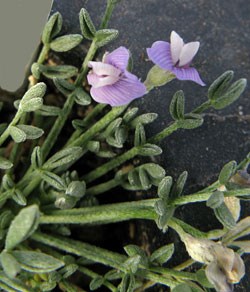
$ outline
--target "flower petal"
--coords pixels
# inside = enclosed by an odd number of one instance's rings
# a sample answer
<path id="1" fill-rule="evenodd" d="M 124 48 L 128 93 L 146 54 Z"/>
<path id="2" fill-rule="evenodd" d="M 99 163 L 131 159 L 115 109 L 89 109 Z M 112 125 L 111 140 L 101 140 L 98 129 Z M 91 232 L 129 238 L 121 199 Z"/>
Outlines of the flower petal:
<path id="1" fill-rule="evenodd" d="M 183 39 L 174 31 L 172 31 L 170 37 L 170 43 L 171 53 L 173 64 L 176 64 L 178 61 L 180 57 L 181 52 L 184 45 Z"/>
<path id="2" fill-rule="evenodd" d="M 198 51 L 200 44 L 198 41 L 196 42 L 191 42 L 184 45 L 181 51 L 179 58 L 179 62 L 178 66 L 182 67 L 190 63 Z"/>
<path id="3" fill-rule="evenodd" d="M 180 68 L 174 67 L 172 71 L 175 74 L 177 79 L 182 80 L 189 80 L 193 81 L 198 84 L 202 86 L 205 86 L 205 84 L 201 79 L 198 72 L 195 68 Z"/>
<path id="4" fill-rule="evenodd" d="M 92 72 L 90 72 L 87 76 L 88 83 L 92 86 L 96 88 L 108 85 L 111 85 L 115 83 L 119 80 L 120 77 L 118 76 L 99 76 L 96 74 Z"/>
<path id="5" fill-rule="evenodd" d="M 124 47 L 121 46 L 112 52 L 105 55 L 103 61 L 108 64 L 112 65 L 122 70 L 125 70 L 127 67 L 130 55 L 129 50 Z"/>
<path id="6" fill-rule="evenodd" d="M 134 75 L 126 71 L 126 74 L 118 81 L 114 84 L 101 87 L 97 88 L 91 87 L 90 93 L 94 100 L 100 103 L 106 103 L 112 106 L 118 106 L 127 104 L 133 100 L 142 96 L 146 93 L 146 88 L 144 84 Z"/>
<path id="7" fill-rule="evenodd" d="M 147 53 L 150 60 L 151 60 L 157 65 L 161 68 L 167 70 L 171 70 L 173 67 L 173 63 L 171 54 L 170 49 L 170 44 L 167 42 L 161 41 L 158 41 L 154 42 L 151 48 L 147 48 Z"/>
<path id="8" fill-rule="evenodd" d="M 91 69 L 92 67 L 93 73 L 94 73 L 100 76 L 104 75 L 105 76 L 107 75 L 114 76 L 118 77 L 121 73 L 121 70 L 109 64 L 106 64 L 102 62 L 98 62 L 90 61 L 88 64 Z"/>

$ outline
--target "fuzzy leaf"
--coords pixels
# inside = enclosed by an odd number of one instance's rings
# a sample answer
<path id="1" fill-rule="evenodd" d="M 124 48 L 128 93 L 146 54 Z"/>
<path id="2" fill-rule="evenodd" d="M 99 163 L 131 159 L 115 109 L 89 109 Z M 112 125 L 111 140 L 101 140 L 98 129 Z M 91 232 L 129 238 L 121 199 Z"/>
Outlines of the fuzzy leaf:
<path id="1" fill-rule="evenodd" d="M 12 162 L 7 159 L 3 157 L 0 157 L 0 169 L 5 170 L 12 168 L 13 164 Z"/>
<path id="2" fill-rule="evenodd" d="M 81 87 L 77 87 L 74 92 L 74 94 L 75 102 L 80 105 L 85 106 L 90 104 L 91 102 L 91 98 L 87 92 Z"/>
<path id="3" fill-rule="evenodd" d="M 31 164 L 34 169 L 40 169 L 43 164 L 43 158 L 40 146 L 36 146 L 33 150 L 32 154 L 31 155 Z"/>
<path id="4" fill-rule="evenodd" d="M 57 12 L 50 17 L 44 28 L 42 35 L 42 42 L 45 44 L 49 44 L 52 39 L 61 31 L 62 25 L 62 17 L 60 13 L 58 12 Z"/>
<path id="5" fill-rule="evenodd" d="M 144 144 L 141 148 L 140 146 L 138 155 L 145 156 L 151 156 L 160 155 L 162 153 L 162 149 L 158 146 L 154 144 L 151 144 L 148 143 Z"/>
<path id="6" fill-rule="evenodd" d="M 11 198 L 19 205 L 22 206 L 26 206 L 27 204 L 27 200 L 25 196 L 23 194 L 19 189 L 15 189 L 13 194 Z"/>
<path id="7" fill-rule="evenodd" d="M 155 251 L 154 251 L 150 257 L 150 261 L 155 262 L 162 265 L 163 264 L 167 262 L 172 256 L 174 252 L 174 243 L 167 245 L 161 247 Z"/>
<path id="8" fill-rule="evenodd" d="M 164 199 L 165 201 L 169 196 L 173 181 L 172 177 L 168 176 L 166 177 L 164 177 L 159 184 L 158 188 L 158 192 L 157 192 L 159 197 Z"/>
<path id="9" fill-rule="evenodd" d="M 226 71 L 213 82 L 210 86 L 208 90 L 208 98 L 211 100 L 215 100 L 220 97 L 222 96 L 225 91 L 229 86 L 232 79 L 233 79 L 234 73 L 233 71 Z"/>
<path id="10" fill-rule="evenodd" d="M 91 18 L 86 9 L 82 8 L 79 14 L 79 18 L 81 31 L 83 36 L 87 39 L 91 40 L 95 37 L 96 31 L 95 27 L 91 19 Z"/>
<path id="11" fill-rule="evenodd" d="M 203 119 L 201 115 L 197 114 L 186 114 L 183 120 L 178 120 L 178 124 L 181 128 L 186 129 L 193 129 L 198 127 L 202 125 L 203 123 Z"/>
<path id="12" fill-rule="evenodd" d="M 18 125 L 15 127 L 21 130 L 21 131 L 25 133 L 26 139 L 32 139 L 30 140 L 36 139 L 40 137 L 44 134 L 44 131 L 41 129 L 33 126 L 27 125 Z"/>
<path id="13" fill-rule="evenodd" d="M 0 255 L 0 261 L 4 271 L 7 276 L 12 279 L 13 278 L 20 272 L 21 268 L 19 264 L 15 258 L 14 259 L 13 255 L 5 251 L 3 251 Z"/>
<path id="14" fill-rule="evenodd" d="M 215 191 L 209 198 L 206 203 L 206 207 L 207 206 L 213 209 L 218 208 L 224 201 L 224 193 L 220 191 Z"/>
<path id="15" fill-rule="evenodd" d="M 171 101 L 169 110 L 171 115 L 174 120 L 180 120 L 184 119 L 184 106 L 185 101 L 184 94 L 182 90 L 180 90 L 175 93 Z"/>
<path id="16" fill-rule="evenodd" d="M 10 134 L 12 138 L 16 143 L 20 143 L 25 141 L 27 137 L 26 136 L 25 132 L 17 127 L 13 126 L 11 126 L 10 129 Z"/>
<path id="17" fill-rule="evenodd" d="M 142 124 L 138 123 L 136 127 L 134 139 L 134 146 L 138 146 L 143 145 L 146 143 L 146 136 L 144 126 Z"/>
<path id="18" fill-rule="evenodd" d="M 41 98 L 32 98 L 34 99 L 21 101 L 19 107 L 23 112 L 30 112 L 35 111 L 41 108 L 43 104 L 43 99 Z"/>
<path id="19" fill-rule="evenodd" d="M 77 160 L 81 157 L 82 153 L 82 148 L 80 147 L 71 147 L 62 150 L 53 155 L 44 165 L 43 168 L 46 169 L 54 169 L 61 166 L 71 163 Z"/>
<path id="20" fill-rule="evenodd" d="M 102 29 L 98 31 L 97 31 L 95 35 L 95 43 L 98 48 L 102 47 L 106 45 L 112 41 L 117 38 L 118 34 L 118 30 L 112 29 Z"/>
<path id="21" fill-rule="evenodd" d="M 59 78 L 53 78 L 53 81 L 56 87 L 60 92 L 66 96 L 70 95 L 75 89 L 75 88 L 74 84 L 71 83 L 66 80 Z"/>
<path id="22" fill-rule="evenodd" d="M 58 190 L 63 191 L 66 189 L 66 185 L 63 179 L 57 175 L 51 172 L 43 170 L 41 173 L 41 176 L 43 180 L 47 182 L 47 183 L 53 187 Z"/>
<path id="23" fill-rule="evenodd" d="M 84 196 L 86 191 L 86 185 L 84 181 L 72 181 L 68 186 L 66 190 L 65 194 L 71 196 L 78 198 L 80 198 Z"/>
<path id="24" fill-rule="evenodd" d="M 45 83 L 41 82 L 33 86 L 26 92 L 21 101 L 22 102 L 26 102 L 31 100 L 35 98 L 41 98 L 45 95 L 47 87 Z"/>
<path id="25" fill-rule="evenodd" d="M 65 79 L 70 78 L 78 74 L 78 70 L 76 67 L 69 65 L 64 65 L 48 66 L 39 64 L 39 69 L 42 74 L 46 77 L 51 79 L 56 78 Z"/>
<path id="26" fill-rule="evenodd" d="M 103 285 L 104 281 L 104 278 L 102 276 L 98 276 L 94 278 L 93 278 L 91 282 L 90 283 L 89 287 L 91 291 L 93 291 L 99 288 Z"/>
<path id="27" fill-rule="evenodd" d="M 58 269 L 64 266 L 64 262 L 61 261 L 51 256 L 44 253 L 31 251 L 13 251 L 12 253 L 15 258 L 20 264 L 22 268 L 23 269 L 30 272 L 41 273 L 47 273 Z"/>
<path id="28" fill-rule="evenodd" d="M 175 184 L 171 194 L 174 198 L 177 197 L 179 197 L 183 191 L 183 189 L 185 185 L 187 179 L 188 173 L 187 171 L 184 171 L 178 178 Z"/>
<path id="29" fill-rule="evenodd" d="M 126 112 L 123 117 L 123 121 L 126 123 L 129 123 L 136 115 L 139 109 L 136 107 L 132 108 L 129 108 Z"/>
<path id="30" fill-rule="evenodd" d="M 22 209 L 15 217 L 12 221 L 10 226 L 8 230 L 5 242 L 5 248 L 6 250 L 10 250 L 14 248 L 20 243 L 26 239 L 37 229 L 39 222 L 40 213 L 37 205 L 32 205 Z"/>
<path id="31" fill-rule="evenodd" d="M 230 179 L 234 174 L 235 173 L 237 164 L 236 161 L 231 161 L 224 165 L 219 175 L 219 180 L 220 184 L 225 185 Z"/>
<path id="32" fill-rule="evenodd" d="M 146 113 L 148 114 L 143 114 L 139 116 L 132 120 L 130 124 L 132 126 L 130 127 L 136 128 L 136 127 L 139 123 L 143 125 L 145 125 L 151 123 L 155 120 L 157 119 L 158 115 L 159 114 L 153 113 Z"/>
<path id="33" fill-rule="evenodd" d="M 155 65 L 149 71 L 147 75 L 147 77 L 144 83 L 146 86 L 148 91 L 149 91 L 155 87 L 163 86 L 175 78 L 175 75 L 171 72 L 163 69 Z"/>
<path id="34" fill-rule="evenodd" d="M 61 109 L 58 107 L 54 106 L 42 105 L 42 106 L 37 112 L 36 110 L 36 114 L 43 116 L 57 116 L 61 113 Z"/>
<path id="35" fill-rule="evenodd" d="M 222 203 L 219 207 L 215 208 L 214 211 L 216 217 L 223 225 L 225 227 L 229 229 L 233 229 L 235 227 L 236 223 L 233 216 L 230 211 L 227 207 L 225 203 Z"/>
<path id="36" fill-rule="evenodd" d="M 83 38 L 81 35 L 77 34 L 71 34 L 63 36 L 62 36 L 55 39 L 50 43 L 50 47 L 53 51 L 60 52 L 65 52 L 69 51 L 74 48 L 80 44 Z"/>

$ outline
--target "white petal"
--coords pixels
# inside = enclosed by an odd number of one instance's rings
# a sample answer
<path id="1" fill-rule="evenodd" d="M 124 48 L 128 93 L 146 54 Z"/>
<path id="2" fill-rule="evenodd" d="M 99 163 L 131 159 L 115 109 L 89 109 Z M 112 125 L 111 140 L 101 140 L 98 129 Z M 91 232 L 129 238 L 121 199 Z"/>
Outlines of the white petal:
<path id="1" fill-rule="evenodd" d="M 179 64 L 177 64 L 181 67 L 190 63 L 196 54 L 199 48 L 200 44 L 199 42 L 191 42 L 186 44 L 185 44 L 182 49 L 181 52 L 179 59 Z"/>
<path id="2" fill-rule="evenodd" d="M 183 39 L 174 31 L 172 31 L 170 37 L 170 42 L 171 54 L 173 62 L 173 64 L 176 64 L 178 61 L 184 44 Z"/>
<path id="3" fill-rule="evenodd" d="M 112 76 L 117 77 L 121 74 L 121 70 L 109 64 L 107 64 L 100 62 L 96 62 L 92 61 L 87 65 L 92 68 L 93 72 L 94 73 L 100 76 Z"/>

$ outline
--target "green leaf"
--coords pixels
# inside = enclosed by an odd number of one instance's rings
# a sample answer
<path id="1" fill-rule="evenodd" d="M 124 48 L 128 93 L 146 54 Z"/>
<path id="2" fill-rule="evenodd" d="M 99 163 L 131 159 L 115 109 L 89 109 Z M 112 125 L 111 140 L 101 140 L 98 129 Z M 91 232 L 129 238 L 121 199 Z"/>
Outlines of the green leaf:
<path id="1" fill-rule="evenodd" d="M 224 193 L 220 191 L 215 191 L 209 198 L 206 203 L 206 206 L 211 208 L 214 209 L 219 207 L 224 201 Z"/>
<path id="2" fill-rule="evenodd" d="M 51 79 L 56 78 L 65 79 L 70 78 L 78 74 L 78 70 L 76 67 L 68 65 L 64 65 L 48 66 L 39 64 L 39 69 L 42 74 L 46 77 Z"/>
<path id="3" fill-rule="evenodd" d="M 117 38 L 118 34 L 118 30 L 112 29 L 102 29 L 98 31 L 97 31 L 95 35 L 95 42 L 96 46 L 100 48 L 101 47 L 106 45 L 112 41 Z"/>
<path id="4" fill-rule="evenodd" d="M 0 253 L 0 261 L 4 271 L 7 276 L 12 279 L 16 277 L 16 275 L 20 272 L 21 268 L 19 264 L 13 256 L 13 255 L 5 251 L 2 251 L 1 255 Z"/>
<path id="5" fill-rule="evenodd" d="M 74 94 L 75 102 L 80 105 L 85 106 L 90 104 L 91 102 L 91 98 L 89 94 L 81 87 L 77 87 L 74 92 Z"/>
<path id="6" fill-rule="evenodd" d="M 236 223 L 233 216 L 228 208 L 225 203 L 222 203 L 219 207 L 215 208 L 214 211 L 216 217 L 223 225 L 225 227 L 229 229 L 231 229 L 235 227 Z"/>
<path id="7" fill-rule="evenodd" d="M 69 163 L 71 163 L 79 159 L 82 155 L 83 151 L 81 147 L 71 147 L 62 150 L 53 155 L 44 165 L 43 168 L 46 169 L 54 169 L 58 167 L 60 167 Z"/>
<path id="8" fill-rule="evenodd" d="M 143 167 L 140 167 L 139 170 L 139 177 L 141 185 L 145 191 L 146 190 L 149 189 L 151 186 L 151 182 L 149 177 L 146 171 Z"/>
<path id="9" fill-rule="evenodd" d="M 57 12 L 50 17 L 44 28 L 42 35 L 42 42 L 45 44 L 49 44 L 52 39 L 61 31 L 62 25 L 62 17 L 60 13 L 58 12 Z"/>
<path id="10" fill-rule="evenodd" d="M 13 126 L 11 126 L 10 129 L 10 135 L 15 142 L 18 143 L 24 142 L 26 139 L 27 138 L 25 132 L 17 127 Z"/>
<path id="11" fill-rule="evenodd" d="M 9 174 L 5 174 L 2 178 L 2 186 L 4 190 L 12 190 L 10 189 L 14 188 L 15 184 L 12 178 Z"/>
<path id="12" fill-rule="evenodd" d="M 31 140 L 39 138 L 44 134 L 44 131 L 41 129 L 33 126 L 27 125 L 18 125 L 15 127 L 21 130 L 21 131 L 25 133 L 26 139 L 31 139 Z"/>
<path id="13" fill-rule="evenodd" d="M 141 166 L 142 167 L 146 170 L 149 176 L 153 178 L 159 180 L 157 179 L 162 179 L 165 175 L 165 169 L 163 168 L 159 165 L 155 163 L 147 163 Z"/>
<path id="14" fill-rule="evenodd" d="M 129 272 L 133 273 L 134 274 L 138 270 L 140 262 L 141 262 L 141 256 L 139 255 L 135 255 L 133 256 L 128 258 L 123 264 L 124 269 L 125 269 Z"/>
<path id="15" fill-rule="evenodd" d="M 56 87 L 60 92 L 66 96 L 70 95 L 75 89 L 75 85 L 71 83 L 66 80 L 59 78 L 53 78 L 53 81 Z"/>
<path id="16" fill-rule="evenodd" d="M 25 101 L 29 101 L 35 98 L 41 98 L 45 95 L 47 87 L 45 83 L 41 82 L 33 86 L 26 92 L 21 101 L 21 102 Z"/>
<path id="17" fill-rule="evenodd" d="M 63 179 L 57 175 L 51 172 L 43 170 L 41 173 L 41 178 L 45 181 L 50 185 L 56 189 L 60 191 L 64 191 L 66 189 L 66 185 Z"/>
<path id="18" fill-rule="evenodd" d="M 38 169 L 42 167 L 43 163 L 43 158 L 40 146 L 36 146 L 33 150 L 31 157 L 31 164 L 34 169 Z"/>
<path id="19" fill-rule="evenodd" d="M 142 124 L 138 123 L 136 126 L 134 140 L 134 145 L 135 147 L 143 145 L 146 143 L 146 136 L 144 126 Z"/>
<path id="20" fill-rule="evenodd" d="M 184 94 L 182 90 L 180 90 L 175 93 L 171 101 L 169 110 L 171 115 L 174 120 L 182 120 L 184 119 L 184 115 L 185 99 Z"/>
<path id="21" fill-rule="evenodd" d="M 133 292 L 135 288 L 136 283 L 134 275 L 130 273 L 131 274 L 125 274 L 123 277 L 121 282 L 118 287 L 119 291 L 120 292 Z"/>
<path id="22" fill-rule="evenodd" d="M 123 117 L 123 121 L 126 123 L 129 123 L 136 115 L 139 109 L 136 107 L 132 108 L 129 108 L 125 113 Z"/>
<path id="23" fill-rule="evenodd" d="M 216 109 L 222 109 L 231 104 L 238 99 L 245 89 L 247 84 L 247 80 L 243 78 L 242 78 L 233 83 L 227 90 L 224 94 L 215 100 L 212 101 L 212 106 Z"/>
<path id="24" fill-rule="evenodd" d="M 82 8 L 79 14 L 79 18 L 81 31 L 83 36 L 87 39 L 91 40 L 95 37 L 96 31 L 95 27 L 86 9 Z"/>
<path id="25" fill-rule="evenodd" d="M 150 257 L 150 261 L 155 262 L 161 265 L 167 262 L 172 256 L 174 252 L 174 245 L 173 243 L 168 245 L 163 246 L 155 251 L 154 251 Z"/>
<path id="26" fill-rule="evenodd" d="M 43 116 L 57 116 L 61 113 L 61 109 L 58 107 L 54 106 L 42 105 L 42 106 L 37 112 L 36 110 L 36 114 Z"/>
<path id="27" fill-rule="evenodd" d="M 10 250 L 14 248 L 20 243 L 29 237 L 37 228 L 39 224 L 39 220 L 40 216 L 39 209 L 37 205 L 32 205 L 22 209 L 15 217 L 12 221 L 10 226 L 8 230 L 5 242 L 5 248 L 6 250 Z"/>
<path id="28" fill-rule="evenodd" d="M 179 197 L 183 191 L 188 175 L 188 172 L 186 171 L 184 171 L 178 178 L 175 184 L 171 194 L 174 198 L 177 197 Z"/>
<path id="29" fill-rule="evenodd" d="M 13 163 L 7 159 L 3 157 L 0 157 L 0 169 L 5 170 L 9 169 L 13 167 Z"/>
<path id="30" fill-rule="evenodd" d="M 235 239 L 245 236 L 250 234 L 250 216 L 247 217 L 241 220 L 237 223 L 235 227 L 230 230 L 223 236 L 222 241 L 223 242 L 230 242 Z"/>
<path id="31" fill-rule="evenodd" d="M 173 181 L 172 177 L 168 176 L 166 177 L 164 177 L 159 184 L 158 188 L 158 192 L 157 192 L 159 197 L 165 200 L 167 200 L 169 196 L 173 182 Z"/>
<path id="32" fill-rule="evenodd" d="M 190 113 L 192 114 L 187 114 L 185 115 L 183 120 L 178 120 L 178 124 L 180 128 L 187 129 L 193 129 L 198 127 L 202 125 L 203 123 L 203 119 L 201 115 L 197 114 L 194 114 Z"/>
<path id="33" fill-rule="evenodd" d="M 41 98 L 34 98 L 30 100 L 25 100 L 21 101 L 19 105 L 19 109 L 20 109 L 24 112 L 30 112 L 35 111 L 41 108 L 43 104 L 43 99 Z"/>
<path id="34" fill-rule="evenodd" d="M 117 128 L 121 125 L 122 121 L 122 118 L 118 118 L 116 119 L 110 123 L 104 133 L 104 137 L 107 137 L 113 134 Z"/>
<path id="35" fill-rule="evenodd" d="M 232 79 L 233 79 L 234 73 L 233 71 L 226 71 L 213 82 L 210 86 L 208 90 L 208 98 L 211 100 L 215 100 L 223 95 L 223 94 L 229 86 Z"/>
<path id="36" fill-rule="evenodd" d="M 175 210 L 175 208 L 171 207 L 165 207 L 163 215 L 159 216 L 156 221 L 156 223 L 159 229 L 161 229 L 164 234 L 166 232 L 168 228 L 168 224 L 169 220 L 173 217 Z"/>
<path id="37" fill-rule="evenodd" d="M 94 278 L 93 278 L 91 282 L 90 283 L 89 287 L 91 291 L 93 291 L 99 288 L 103 285 L 104 281 L 104 278 L 102 276 L 98 276 Z"/>
<path id="38" fill-rule="evenodd" d="M 86 191 L 86 185 L 84 181 L 72 181 L 68 186 L 66 190 L 65 194 L 71 196 L 78 198 L 80 198 L 84 196 Z"/>
<path id="39" fill-rule="evenodd" d="M 157 119 L 158 115 L 159 114 L 153 113 L 146 113 L 148 114 L 143 114 L 137 117 L 130 122 L 131 127 L 136 128 L 137 125 L 140 124 L 145 125 L 151 123 Z"/>
<path id="40" fill-rule="evenodd" d="M 175 287 L 175 288 L 170 291 L 172 292 L 193 292 L 191 288 L 186 284 L 181 284 Z"/>
<path id="41" fill-rule="evenodd" d="M 30 272 L 41 273 L 46 273 L 54 271 L 64 266 L 64 262 L 61 261 L 51 256 L 44 253 L 31 251 L 13 251 L 12 253 L 15 258 L 20 264 L 22 268 L 23 269 Z"/>
<path id="42" fill-rule="evenodd" d="M 203 286 L 209 288 L 214 288 L 214 287 L 209 281 L 206 276 L 205 270 L 203 269 L 198 270 L 196 273 L 195 272 L 197 279 L 197 281 Z"/>
<path id="43" fill-rule="evenodd" d="M 154 206 L 155 211 L 158 215 L 163 216 L 165 212 L 166 206 L 166 202 L 164 200 L 160 199 L 161 200 L 157 200 Z"/>
<path id="44" fill-rule="evenodd" d="M 0 215 L 0 229 L 4 229 L 8 227 L 9 227 L 10 223 L 14 217 L 14 216 L 10 210 L 2 210 L 1 214 Z"/>
<path id="45" fill-rule="evenodd" d="M 89 141 L 87 145 L 87 149 L 91 152 L 95 153 L 99 152 L 100 148 L 100 142 L 98 141 Z"/>
<path id="46" fill-rule="evenodd" d="M 148 91 L 149 91 L 155 87 L 163 86 L 164 85 L 168 83 L 175 78 L 175 75 L 171 72 L 163 69 L 155 65 L 149 71 L 147 75 L 147 77 L 144 83 Z"/>
<path id="47" fill-rule="evenodd" d="M 23 194 L 19 189 L 14 189 L 14 192 L 11 198 L 19 205 L 22 206 L 26 206 L 27 204 L 27 200 L 25 196 Z"/>
<path id="48" fill-rule="evenodd" d="M 74 48 L 80 44 L 83 38 L 81 35 L 77 34 L 68 34 L 70 35 L 65 35 L 57 38 L 50 43 L 50 47 L 53 51 L 60 52 L 65 52 L 69 51 Z"/>
<path id="49" fill-rule="evenodd" d="M 145 156 L 151 156 L 160 155 L 162 153 L 162 149 L 158 146 L 154 144 L 147 143 L 145 144 L 139 148 L 138 155 Z"/>
<path id="50" fill-rule="evenodd" d="M 236 172 L 237 162 L 235 161 L 231 161 L 224 165 L 219 175 L 219 180 L 220 184 L 225 185 L 235 173 Z"/>

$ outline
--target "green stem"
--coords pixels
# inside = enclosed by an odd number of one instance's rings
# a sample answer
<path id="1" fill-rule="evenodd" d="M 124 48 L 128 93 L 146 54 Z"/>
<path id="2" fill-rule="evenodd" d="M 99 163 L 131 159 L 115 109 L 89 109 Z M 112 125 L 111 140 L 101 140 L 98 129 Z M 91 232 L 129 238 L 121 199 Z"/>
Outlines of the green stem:
<path id="1" fill-rule="evenodd" d="M 42 49 L 39 55 L 37 62 L 38 64 L 42 64 L 46 59 L 48 55 L 50 48 L 51 47 L 47 44 L 45 45 L 43 45 Z"/>
<path id="2" fill-rule="evenodd" d="M 10 123 L 6 129 L 2 134 L 0 137 L 0 146 L 2 145 L 9 136 L 10 134 L 10 129 L 11 127 L 16 125 L 19 121 L 21 117 L 21 115 L 24 113 L 20 110 L 19 109 L 16 113 L 16 114 L 13 119 Z"/>
<path id="3" fill-rule="evenodd" d="M 56 248 L 65 251 L 65 252 L 74 254 L 78 256 L 81 256 L 87 259 L 116 269 L 122 271 L 126 273 L 126 269 L 123 267 L 123 263 L 127 260 L 127 256 L 116 253 L 85 243 L 63 237 L 53 236 L 38 232 L 37 232 L 31 236 L 31 240 L 32 239 L 39 242 Z M 139 269 L 136 273 L 138 276 L 158 283 L 172 287 L 176 286 L 180 281 L 174 280 L 170 275 L 169 277 L 165 275 L 164 276 L 156 274 L 155 273 L 145 269 Z"/>
<path id="4" fill-rule="evenodd" d="M 156 214 L 153 207 L 156 200 L 142 200 L 144 201 L 132 202 L 120 203 L 83 208 L 72 210 L 55 211 L 50 213 L 52 215 L 45 215 L 41 216 L 40 224 L 104 224 L 123 221 L 133 219 L 156 219 Z"/>
<path id="5" fill-rule="evenodd" d="M 121 182 L 115 179 L 113 179 L 103 183 L 99 184 L 87 189 L 86 194 L 89 195 L 98 195 L 106 192 L 120 185 Z"/>
<path id="6" fill-rule="evenodd" d="M 106 7 L 106 8 L 101 24 L 100 29 L 103 29 L 107 27 L 112 14 L 116 4 L 116 1 L 112 0 L 108 0 Z"/>
<path id="7" fill-rule="evenodd" d="M 192 111 L 192 113 L 199 114 L 208 109 L 209 107 L 210 109 L 211 104 L 210 100 L 208 100 L 206 101 L 199 106 L 195 109 Z"/>
<path id="8" fill-rule="evenodd" d="M 13 279 L 13 280 L 9 278 L 2 272 L 0 272 L 0 282 L 2 282 L 8 286 L 14 289 L 16 289 L 16 291 L 29 292 L 28 287 L 27 287 L 20 282 Z M 6 291 L 10 291 L 12 290 L 8 290 Z"/>
<path id="9" fill-rule="evenodd" d="M 173 123 L 163 130 L 154 136 L 149 139 L 148 142 L 151 143 L 157 144 L 158 143 L 163 139 L 170 135 L 174 132 L 179 129 L 179 127 L 178 122 L 175 122 Z"/>

